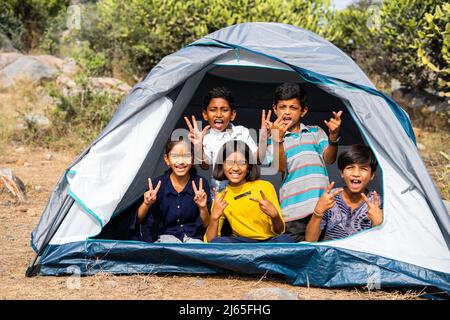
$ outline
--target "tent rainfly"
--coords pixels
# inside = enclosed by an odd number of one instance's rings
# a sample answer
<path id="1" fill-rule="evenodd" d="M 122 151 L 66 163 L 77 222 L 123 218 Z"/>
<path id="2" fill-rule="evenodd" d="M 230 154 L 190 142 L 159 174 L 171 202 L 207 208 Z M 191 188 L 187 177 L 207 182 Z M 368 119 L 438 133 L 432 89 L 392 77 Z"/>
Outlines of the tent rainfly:
<path id="1" fill-rule="evenodd" d="M 408 115 L 389 97 L 378 91 L 357 65 L 337 47 L 312 32 L 290 25 L 275 23 L 244 23 L 219 30 L 162 59 L 122 102 L 111 121 L 92 144 L 68 167 L 58 182 L 38 223 L 32 233 L 31 244 L 37 255 L 27 270 L 27 276 L 72 274 L 75 270 L 85 276 L 101 271 L 119 274 L 146 273 L 176 273 L 209 274 L 234 272 L 244 274 L 279 274 L 293 284 L 326 287 L 364 286 L 374 284 L 383 287 L 431 287 L 450 294 L 450 218 L 441 198 L 418 153 Z M 104 232 L 113 222 L 128 212 L 130 207 L 145 191 L 148 177 L 160 175 L 164 169 L 162 158 L 164 145 L 176 128 L 185 128 L 182 116 L 200 115 L 204 94 L 214 86 L 223 85 L 232 89 L 238 105 L 236 123 L 258 130 L 261 110 L 270 108 L 275 87 L 282 82 L 300 82 L 308 94 L 309 114 L 305 122 L 309 124 L 321 124 L 330 117 L 332 111 L 343 110 L 342 139 L 341 151 L 351 144 L 362 143 L 370 146 L 379 162 L 380 169 L 372 187 L 383 195 L 384 213 L 382 225 L 342 239 L 315 243 L 273 244 L 152 243 L 108 238 Z M 280 175 L 265 175 L 264 179 L 271 181 L 278 188 L 280 184 Z M 337 166 L 328 166 L 330 181 L 337 177 Z M 211 173 L 199 170 L 200 174 L 208 178 Z"/>

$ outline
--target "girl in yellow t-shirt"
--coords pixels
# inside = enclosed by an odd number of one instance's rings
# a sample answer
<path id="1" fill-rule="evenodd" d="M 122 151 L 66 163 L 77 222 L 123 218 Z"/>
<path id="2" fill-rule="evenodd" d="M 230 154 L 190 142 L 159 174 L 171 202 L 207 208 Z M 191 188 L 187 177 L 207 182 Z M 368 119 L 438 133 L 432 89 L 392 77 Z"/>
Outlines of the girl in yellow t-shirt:
<path id="1" fill-rule="evenodd" d="M 225 190 L 218 194 L 214 191 L 214 198 L 209 225 L 204 237 L 204 242 L 239 243 L 268 242 L 295 242 L 290 236 L 285 234 L 285 224 L 283 220 L 276 192 L 273 186 L 270 182 L 259 180 L 259 169 L 254 156 L 247 145 L 243 141 L 233 140 L 224 144 L 218 154 L 214 168 L 213 175 L 216 180 L 229 180 L 228 184 Z M 232 236 L 221 237 L 221 229 L 226 218 L 232 228 Z"/>

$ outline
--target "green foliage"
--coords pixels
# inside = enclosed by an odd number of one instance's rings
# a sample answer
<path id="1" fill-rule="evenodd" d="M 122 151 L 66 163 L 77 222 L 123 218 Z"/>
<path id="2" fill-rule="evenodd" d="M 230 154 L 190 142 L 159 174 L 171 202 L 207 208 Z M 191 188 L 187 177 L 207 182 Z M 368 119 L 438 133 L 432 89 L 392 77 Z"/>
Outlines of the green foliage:
<path id="1" fill-rule="evenodd" d="M 40 39 L 45 30 L 52 24 L 54 18 L 60 11 L 65 11 L 68 5 L 68 1 L 62 0 L 2 0 L 0 3 L 0 30 L 12 39 L 17 48 L 24 50 L 28 50 L 38 47 Z"/>
<path id="2" fill-rule="evenodd" d="M 414 47 L 417 49 L 417 53 L 419 60 L 419 64 L 425 66 L 428 77 L 436 90 L 440 91 L 440 95 L 450 98 L 450 4 L 446 3 L 441 6 L 437 6 L 433 12 L 425 14 L 424 20 L 425 20 L 422 30 L 418 32 L 419 39 L 416 39 Z"/>
<path id="3" fill-rule="evenodd" d="M 95 6 L 90 6 L 88 13 L 83 9 L 81 30 L 72 32 L 72 36 L 82 42 L 86 41 L 93 52 L 100 52 L 104 54 L 106 64 L 105 69 L 112 75 L 121 74 L 143 76 L 165 56 L 178 50 L 185 45 L 214 31 L 238 23 L 259 21 L 282 22 L 300 26 L 333 39 L 335 32 L 331 29 L 326 27 L 332 16 L 329 6 L 329 0 L 296 0 L 292 1 L 274 0 L 189 0 L 185 1 L 169 0 L 131 0 L 126 2 L 118 0 L 99 0 Z"/>
<path id="4" fill-rule="evenodd" d="M 380 12 L 382 24 L 380 35 L 382 48 L 388 63 L 388 67 L 387 72 L 395 75 L 405 86 L 416 89 L 423 89 L 430 86 L 429 74 L 423 63 L 417 59 L 417 50 L 415 46 L 420 33 L 423 33 L 426 25 L 426 14 L 434 11 L 437 6 L 447 2 L 444 0 L 392 0 L 390 1 L 384 1 Z"/>

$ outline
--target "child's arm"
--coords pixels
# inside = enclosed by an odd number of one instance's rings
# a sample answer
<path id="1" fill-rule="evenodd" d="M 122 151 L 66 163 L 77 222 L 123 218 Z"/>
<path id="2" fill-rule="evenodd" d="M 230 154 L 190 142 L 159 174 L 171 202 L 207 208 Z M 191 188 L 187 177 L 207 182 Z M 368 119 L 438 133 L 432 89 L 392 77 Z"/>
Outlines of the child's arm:
<path id="1" fill-rule="evenodd" d="M 155 189 L 153 189 L 153 186 L 150 178 L 148 179 L 149 185 L 149 191 L 145 192 L 144 194 L 144 198 L 143 202 L 139 208 L 138 211 L 138 223 L 142 223 L 142 222 L 145 218 L 147 215 L 150 208 L 156 201 L 157 197 L 157 193 L 161 185 L 161 181 L 159 181 Z"/>
<path id="2" fill-rule="evenodd" d="M 278 172 L 285 172 L 287 166 L 287 162 L 283 143 L 285 134 L 288 129 L 292 123 L 291 120 L 287 125 L 283 123 L 283 115 L 278 117 L 272 125 L 271 128 L 272 141 L 274 145 L 273 147 L 279 151 L 274 150 L 274 162 L 278 164 Z"/>
<path id="3" fill-rule="evenodd" d="M 341 116 L 344 111 L 340 111 L 337 113 L 333 111 L 333 117 L 328 121 L 324 121 L 326 125 L 329 129 L 329 139 L 330 143 L 323 153 L 323 158 L 327 164 L 333 164 L 336 160 L 337 153 L 338 147 L 337 142 L 339 138 L 339 134 L 341 123 Z"/>
<path id="4" fill-rule="evenodd" d="M 224 210 L 228 204 L 224 199 L 228 191 L 224 190 L 222 195 L 220 198 L 214 189 L 214 202 L 209 223 L 209 225 L 205 234 L 205 239 L 206 237 L 207 242 L 211 242 L 216 236 L 217 238 L 221 218 L 223 214 Z"/>
<path id="5" fill-rule="evenodd" d="M 265 114 L 265 110 L 263 110 L 262 113 L 261 121 L 261 125 L 259 135 L 259 139 L 257 155 L 257 161 L 259 164 L 263 163 L 266 155 L 267 149 L 268 135 L 272 124 L 271 124 L 270 120 L 271 114 L 271 110 L 269 110 L 267 114 L 267 119 Z"/>
<path id="6" fill-rule="evenodd" d="M 202 221 L 204 227 L 208 227 L 210 219 L 209 211 L 207 205 L 207 195 L 203 188 L 203 180 L 201 177 L 199 180 L 199 188 L 197 189 L 195 182 L 196 181 L 192 181 L 192 185 L 194 192 L 195 196 L 194 197 L 194 201 L 198 208 L 199 209 L 200 217 Z"/>
<path id="7" fill-rule="evenodd" d="M 311 218 L 307 226 L 305 236 L 305 240 L 309 242 L 314 242 L 318 241 L 321 232 L 320 227 L 321 222 L 327 210 L 328 210 L 334 206 L 335 201 L 334 197 L 339 193 L 344 190 L 341 188 L 330 194 L 330 192 L 333 188 L 335 182 L 331 182 L 328 187 L 326 191 L 321 197 L 316 205 Z"/>
<path id="8" fill-rule="evenodd" d="M 188 118 L 184 116 L 184 119 L 189 129 L 189 139 L 194 147 L 194 159 L 200 162 L 200 165 L 203 170 L 209 170 L 209 165 L 206 161 L 207 158 L 204 153 L 203 146 L 203 139 L 206 133 L 210 128 L 209 124 L 200 132 L 198 128 L 197 123 L 195 116 L 192 116 L 192 125 Z"/>

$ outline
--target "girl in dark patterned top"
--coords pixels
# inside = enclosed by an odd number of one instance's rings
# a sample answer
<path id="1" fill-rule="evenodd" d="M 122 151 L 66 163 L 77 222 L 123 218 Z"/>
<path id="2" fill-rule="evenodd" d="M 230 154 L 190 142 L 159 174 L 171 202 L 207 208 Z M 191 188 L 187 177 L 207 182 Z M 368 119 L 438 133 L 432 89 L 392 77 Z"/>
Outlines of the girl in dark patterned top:
<path id="1" fill-rule="evenodd" d="M 370 181 L 374 178 L 377 167 L 377 163 L 374 155 L 368 146 L 357 145 L 351 145 L 349 149 L 341 154 L 338 159 L 338 167 L 345 184 L 345 188 L 333 189 L 334 182 L 330 183 L 326 191 L 319 200 L 316 205 L 311 219 L 307 226 L 306 235 L 306 241 L 313 242 L 318 241 L 323 231 L 323 240 L 330 240 L 342 238 L 353 234 L 360 231 L 368 229 L 381 224 L 383 220 L 383 215 L 381 207 L 382 201 L 381 196 L 375 191 L 370 191 L 366 188 Z"/>

